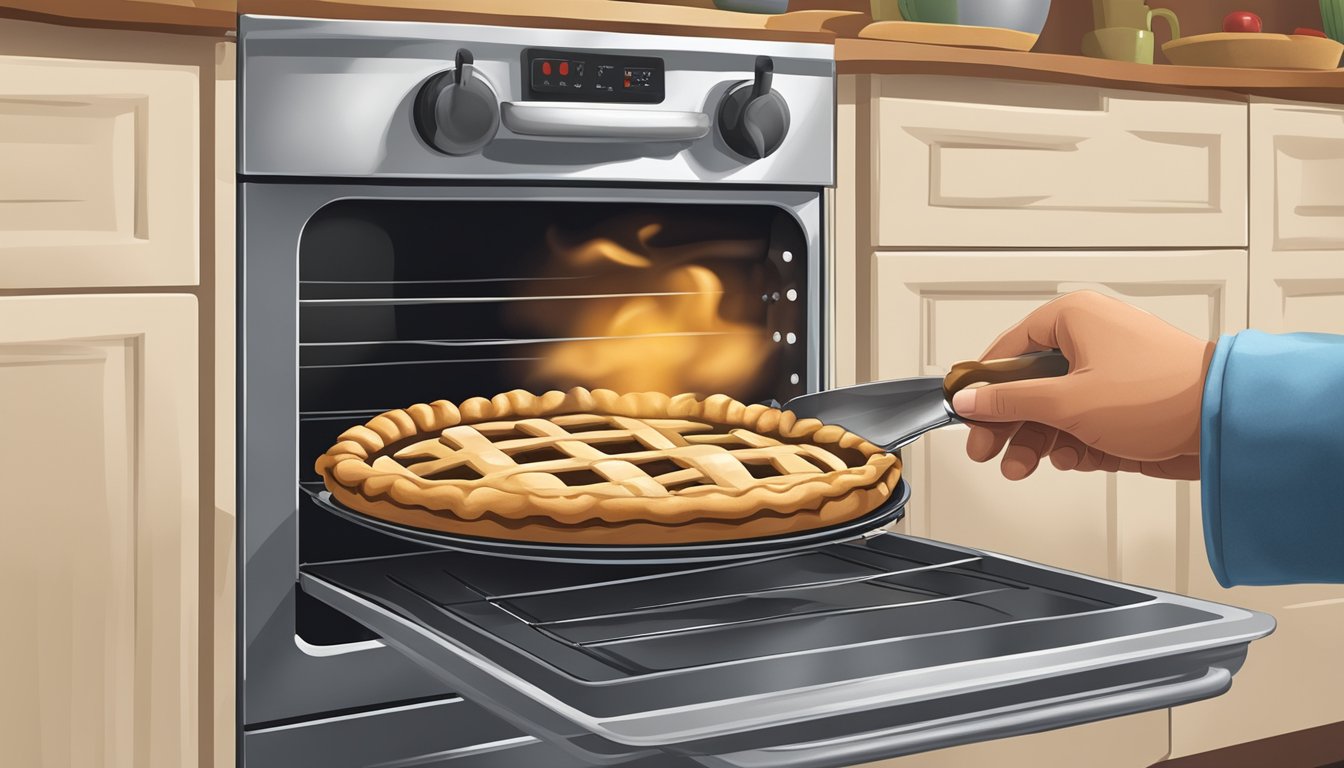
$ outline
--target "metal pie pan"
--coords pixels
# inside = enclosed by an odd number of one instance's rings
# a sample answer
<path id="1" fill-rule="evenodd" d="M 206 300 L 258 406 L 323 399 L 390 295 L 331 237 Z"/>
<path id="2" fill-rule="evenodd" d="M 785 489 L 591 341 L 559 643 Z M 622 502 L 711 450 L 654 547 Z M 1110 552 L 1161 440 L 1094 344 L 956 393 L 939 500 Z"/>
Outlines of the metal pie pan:
<path id="1" fill-rule="evenodd" d="M 826 528 L 759 538 L 689 544 L 649 545 L 572 545 L 514 541 L 452 534 L 391 523 L 350 509 L 333 498 L 329 492 L 304 489 L 319 507 L 349 521 L 390 536 L 443 549 L 531 560 L 612 564 L 702 562 L 745 558 L 809 548 L 821 544 L 855 537 L 903 518 L 911 489 L 902 476 L 891 496 L 881 505 L 863 516 Z"/>

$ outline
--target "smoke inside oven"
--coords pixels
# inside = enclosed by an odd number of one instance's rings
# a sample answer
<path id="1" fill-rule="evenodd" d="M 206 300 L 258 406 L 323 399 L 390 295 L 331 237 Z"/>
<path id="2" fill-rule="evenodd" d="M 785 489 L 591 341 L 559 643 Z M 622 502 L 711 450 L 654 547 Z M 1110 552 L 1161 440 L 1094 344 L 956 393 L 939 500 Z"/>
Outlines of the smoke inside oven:
<path id="1" fill-rule="evenodd" d="M 569 381 L 623 392 L 656 391 L 672 394 L 690 391 L 699 394 L 748 392 L 759 388 L 774 344 L 762 324 L 767 296 L 759 295 L 760 276 L 752 274 L 767 262 L 768 239 L 764 236 L 703 238 L 695 225 L 667 226 L 668 213 L 640 209 L 577 231 L 553 224 L 546 233 L 548 277 L 563 278 L 585 295 L 601 297 L 583 301 L 574 312 L 559 315 L 534 302 L 517 302 L 518 321 L 539 334 L 564 339 L 550 346 L 545 356 L 519 370 L 520 384 L 535 391 Z"/>

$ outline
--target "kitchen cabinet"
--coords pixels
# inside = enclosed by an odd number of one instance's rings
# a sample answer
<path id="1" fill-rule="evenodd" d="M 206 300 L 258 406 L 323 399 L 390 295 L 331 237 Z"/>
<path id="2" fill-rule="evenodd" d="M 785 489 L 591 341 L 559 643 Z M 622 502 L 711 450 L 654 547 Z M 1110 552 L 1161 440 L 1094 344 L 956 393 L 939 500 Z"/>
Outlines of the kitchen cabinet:
<path id="1" fill-rule="evenodd" d="M 1206 339 L 1246 326 L 1247 254 L 1242 250 L 1152 252 L 879 252 L 874 255 L 874 379 L 945 374 L 952 362 L 977 358 L 999 332 L 1045 301 L 1072 290 L 1090 289 L 1121 298 Z M 1199 512 L 1197 484 L 1106 473 L 1061 473 L 1047 467 L 1022 482 L 1009 483 L 1000 476 L 997 461 L 978 465 L 965 456 L 966 429 L 957 425 L 930 433 L 902 451 L 913 492 L 903 532 L 989 550 L 1112 579 L 1178 592 L 1189 563 L 1188 528 Z M 978 764 L 981 759 L 1007 765 L 1097 764 L 1123 766 L 1148 765 L 1166 755 L 1169 731 L 1165 711 L 994 743 L 945 751 L 889 763 L 895 768 Z M 1095 748 L 1109 742 L 1115 749 Z"/>
<path id="2" fill-rule="evenodd" d="M 213 43 L 150 33 L 77 30 L 0 19 L 0 168 L 0 289 L 130 286 L 187 286 L 197 283 L 199 250 L 200 72 L 212 53 Z"/>
<path id="3" fill-rule="evenodd" d="M 1246 106 L 1237 102 L 1086 87 L 941 76 L 896 76 L 871 79 L 874 146 L 872 192 L 874 245 L 896 247 L 1126 247 L 1246 247 Z"/>
<path id="4" fill-rule="evenodd" d="M 1250 105 L 1251 177 L 1250 327 L 1269 332 L 1313 331 L 1344 334 L 1344 108 L 1278 101 L 1256 101 Z M 1271 613 L 1279 621 L 1276 633 L 1253 645 L 1246 664 L 1228 695 L 1172 710 L 1172 755 L 1182 756 L 1344 720 L 1344 668 L 1339 663 L 1340 639 L 1344 637 L 1344 585 L 1318 585 L 1222 589 L 1215 580 L 1205 559 L 1201 516 L 1189 518 L 1187 593 Z M 1266 510 L 1267 524 L 1273 524 L 1274 510 Z M 1190 503 L 1199 510 L 1197 495 Z"/>
<path id="5" fill-rule="evenodd" d="M 7 630 L 0 634 L 0 737 L 6 764 L 34 767 L 176 768 L 197 763 L 198 464 L 196 299 L 188 294 L 2 297 L 0 303 L 0 418 L 7 437 L 0 445 L 6 500 L 0 522 L 0 604 L 5 606 Z"/>
<path id="6" fill-rule="evenodd" d="M 216 304 L 231 299 L 232 256 L 216 264 L 216 250 L 232 252 L 233 142 L 232 43 L 206 35 L 104 29 L 0 19 L 0 283 L 0 420 L 10 438 L 0 451 L 7 496 L 0 531 L 0 597 L 11 629 L 0 640 L 0 749 L 5 765 L 176 768 L 212 764 L 210 742 L 233 742 L 232 658 L 232 617 L 231 588 L 232 522 L 209 517 L 211 497 L 232 478 L 210 472 L 216 456 L 211 404 L 218 389 L 232 393 L 232 379 L 213 340 Z M 231 751 L 214 753 L 214 765 L 232 765 Z"/>
<path id="7" fill-rule="evenodd" d="M 998 332 L 1056 294 L 1087 287 L 1124 299 L 1206 339 L 1249 326 L 1269 332 L 1306 330 L 1344 334 L 1344 107 L 1250 97 L 1248 103 L 947 76 L 849 76 L 855 92 L 854 210 L 836 207 L 836 227 L 853 227 L 860 254 L 849 268 L 857 288 L 854 378 L 860 380 L 942 373 L 956 360 L 977 357 Z M 1270 612 L 1280 621 L 1277 633 L 1256 644 L 1229 694 L 1170 711 L 1170 756 L 1179 757 L 1344 720 L 1337 641 L 1344 636 L 1344 586 L 1311 586 L 1223 589 L 1213 580 L 1204 550 L 1199 485 L 1128 476 L 1041 472 L 1018 484 L 1002 481 L 996 461 L 978 466 L 964 455 L 965 428 L 951 427 L 926 436 L 904 452 L 914 494 L 902 531 L 972 545 L 1116 579 Z M 1053 764 L 1027 749 L 1014 758 L 1015 739 L 996 743 L 992 759 L 1004 765 Z M 1118 743 L 1115 752 L 1132 765 L 1147 765 Z M 964 765 L 976 760 L 953 749 Z"/>

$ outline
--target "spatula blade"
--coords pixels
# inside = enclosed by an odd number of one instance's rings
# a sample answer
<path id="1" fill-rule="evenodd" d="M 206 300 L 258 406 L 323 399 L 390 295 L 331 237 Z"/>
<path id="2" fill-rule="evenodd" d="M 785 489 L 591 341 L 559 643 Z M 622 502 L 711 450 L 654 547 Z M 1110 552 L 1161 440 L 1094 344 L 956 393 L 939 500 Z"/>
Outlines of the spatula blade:
<path id="1" fill-rule="evenodd" d="M 945 400 L 942 376 L 933 376 L 876 382 L 806 394 L 792 399 L 782 407 L 793 412 L 800 418 L 816 418 L 828 424 L 836 424 L 890 451 L 907 444 L 927 432 L 958 420 Z"/>

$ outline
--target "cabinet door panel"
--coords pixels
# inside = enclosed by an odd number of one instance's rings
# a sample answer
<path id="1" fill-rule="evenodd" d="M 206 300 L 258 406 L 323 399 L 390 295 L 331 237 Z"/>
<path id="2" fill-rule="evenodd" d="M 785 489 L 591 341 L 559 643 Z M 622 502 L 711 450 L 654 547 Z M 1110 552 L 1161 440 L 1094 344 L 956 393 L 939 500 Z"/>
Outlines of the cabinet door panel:
<path id="1" fill-rule="evenodd" d="M 1241 103 L 1073 86 L 937 76 L 900 76 L 881 77 L 873 120 L 877 141 L 873 195 L 874 243 L 894 247 L 1246 247 L 1246 105 Z"/>
<path id="2" fill-rule="evenodd" d="M 7 629 L 0 636 L 0 739 L 7 762 L 38 768 L 65 766 L 174 768 L 195 763 L 198 523 L 195 300 L 188 295 L 0 298 L 0 418 L 10 438 L 0 442 L 6 500 L 0 522 L 0 605 L 5 605 Z"/>
<path id="3" fill-rule="evenodd" d="M 1252 251 L 1284 253 L 1334 251 L 1337 256 L 1344 247 L 1344 109 L 1338 106 L 1261 100 L 1250 104 Z"/>
<path id="4" fill-rule="evenodd" d="M 105 31 L 96 52 L 85 44 L 91 32 L 0 19 L 0 35 L 10 52 L 19 40 L 44 52 L 39 56 L 0 55 L 0 197 L 0 289 L 196 284 L 199 246 L 199 67 L 178 61 L 136 62 L 124 58 L 168 56 L 175 60 L 184 43 L 162 41 L 167 36 Z M 201 58 L 208 58 L 209 42 L 201 40 Z"/>
<path id="5" fill-rule="evenodd" d="M 877 308 L 873 367 L 878 379 L 945 373 L 957 360 L 977 358 L 998 333 L 1053 297 L 1073 290 L 1091 289 L 1121 298 L 1205 339 L 1245 327 L 1246 255 L 1244 251 L 1124 253 L 877 253 L 874 304 Z M 1185 548 L 1176 551 L 1184 517 L 1191 515 L 1188 484 L 1106 473 L 1060 473 L 1047 466 L 1026 480 L 1012 484 L 999 474 L 997 463 L 977 465 L 965 456 L 965 427 L 952 427 L 928 434 L 903 452 L 913 494 L 906 530 L 913 534 L 980 547 L 1101 576 L 1168 589 L 1174 588 L 1185 567 Z"/>

